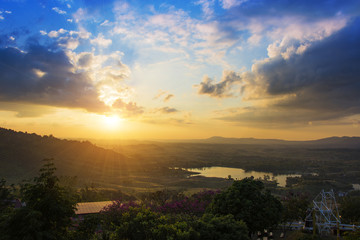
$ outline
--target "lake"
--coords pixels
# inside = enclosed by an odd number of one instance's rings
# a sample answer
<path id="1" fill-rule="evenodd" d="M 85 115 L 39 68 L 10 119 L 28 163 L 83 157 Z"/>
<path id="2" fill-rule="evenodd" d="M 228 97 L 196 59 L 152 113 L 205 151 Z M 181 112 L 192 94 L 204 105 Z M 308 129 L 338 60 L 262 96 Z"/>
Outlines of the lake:
<path id="1" fill-rule="evenodd" d="M 197 175 L 208 177 L 228 178 L 230 174 L 233 179 L 237 179 L 239 180 L 244 178 L 253 176 L 255 179 L 258 178 L 264 178 L 264 174 L 270 176 L 270 179 L 274 179 L 278 181 L 278 186 L 285 187 L 286 183 L 286 178 L 289 177 L 301 177 L 301 175 L 299 174 L 282 174 L 276 175 L 270 172 L 247 171 L 243 169 L 239 168 L 219 167 L 207 167 L 205 168 L 192 168 L 186 169 L 189 171 L 198 172 L 201 174 L 191 175 L 194 176 L 199 176 Z"/>

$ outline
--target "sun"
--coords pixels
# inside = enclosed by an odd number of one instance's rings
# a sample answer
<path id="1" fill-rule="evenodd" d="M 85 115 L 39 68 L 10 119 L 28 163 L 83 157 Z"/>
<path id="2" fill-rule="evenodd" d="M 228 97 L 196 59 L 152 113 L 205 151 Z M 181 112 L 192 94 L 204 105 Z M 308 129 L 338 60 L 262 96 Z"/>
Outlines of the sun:
<path id="1" fill-rule="evenodd" d="M 122 119 L 117 115 L 111 115 L 107 116 L 104 116 L 103 119 L 105 127 L 105 128 L 110 129 L 115 129 L 120 127 Z"/>

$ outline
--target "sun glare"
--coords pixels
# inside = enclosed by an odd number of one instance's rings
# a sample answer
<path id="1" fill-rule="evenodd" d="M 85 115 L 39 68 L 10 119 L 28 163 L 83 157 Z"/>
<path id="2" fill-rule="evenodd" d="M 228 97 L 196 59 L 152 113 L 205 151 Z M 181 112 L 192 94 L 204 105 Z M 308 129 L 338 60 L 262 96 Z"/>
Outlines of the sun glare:
<path id="1" fill-rule="evenodd" d="M 121 124 L 122 119 L 117 115 L 112 115 L 108 116 L 104 116 L 104 123 L 106 128 L 110 129 L 114 129 L 118 128 Z"/>

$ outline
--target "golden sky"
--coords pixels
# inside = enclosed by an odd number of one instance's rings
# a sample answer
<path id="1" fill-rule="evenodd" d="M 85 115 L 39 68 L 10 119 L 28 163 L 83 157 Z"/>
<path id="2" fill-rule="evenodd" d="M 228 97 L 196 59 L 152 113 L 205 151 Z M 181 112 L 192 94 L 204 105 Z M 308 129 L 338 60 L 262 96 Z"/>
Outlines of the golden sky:
<path id="1" fill-rule="evenodd" d="M 211 0 L 189 1 L 112 1 L 62 1 L 42 2 L 28 0 L 3 3 L 0 10 L 0 127 L 65 138 L 163 139 L 186 139 L 207 138 L 213 136 L 236 137 L 275 138 L 294 140 L 316 139 L 333 136 L 360 136 L 360 46 L 360 36 L 359 1 L 277 1 Z"/>

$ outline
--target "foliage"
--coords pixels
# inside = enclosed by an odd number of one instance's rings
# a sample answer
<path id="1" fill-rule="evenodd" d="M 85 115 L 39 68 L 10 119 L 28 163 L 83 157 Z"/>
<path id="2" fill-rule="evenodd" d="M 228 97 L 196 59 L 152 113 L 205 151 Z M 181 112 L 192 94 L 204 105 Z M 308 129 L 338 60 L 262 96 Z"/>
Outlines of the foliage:
<path id="1" fill-rule="evenodd" d="M 257 180 L 253 180 L 253 178 L 246 178 L 239 181 L 234 181 L 233 185 L 221 193 L 215 196 L 214 200 L 209 207 L 209 213 L 225 215 L 230 214 L 234 215 L 236 220 L 243 220 L 246 224 L 250 233 L 254 233 L 258 230 L 274 227 L 280 220 L 282 207 L 280 201 L 271 195 L 269 191 L 264 191 L 264 186 L 262 182 Z"/>
<path id="2" fill-rule="evenodd" d="M 148 205 L 153 205 L 158 206 L 163 205 L 167 202 L 180 200 L 184 198 L 186 196 L 180 191 L 165 189 L 164 189 L 155 192 L 147 193 L 142 194 L 141 197 L 140 197 L 143 202 Z"/>
<path id="3" fill-rule="evenodd" d="M 239 239 L 248 240 L 248 231 L 246 225 L 243 221 L 238 221 L 231 215 L 217 216 L 210 214 L 206 214 L 199 218 L 185 220 L 177 215 L 170 215 L 160 212 L 156 212 L 148 208 L 143 205 L 139 205 L 132 202 L 123 203 L 116 202 L 105 209 L 102 213 L 102 227 L 104 231 L 110 233 L 111 239 L 187 239 L 215 239 Z"/>
<path id="4" fill-rule="evenodd" d="M 343 235 L 343 239 L 346 240 L 359 240 L 360 238 L 360 230 L 358 230 L 354 232 L 346 232 L 344 237 Z"/>
<path id="5" fill-rule="evenodd" d="M 154 230 L 153 228 L 153 233 L 154 239 L 162 239 L 166 240 L 170 239 L 183 240 L 199 239 L 199 233 L 193 229 L 193 228 L 188 222 L 184 221 L 178 221 L 180 222 L 168 223 L 170 222 L 160 223 Z M 163 220 L 167 220 L 166 216 Z"/>
<path id="6" fill-rule="evenodd" d="M 44 222 L 42 213 L 28 207 L 21 207 L 23 208 L 17 209 L 10 214 L 4 224 L 5 225 L 3 238 L 6 239 L 56 239 L 54 235 L 51 230 L 46 228 Z"/>
<path id="7" fill-rule="evenodd" d="M 13 210 L 11 207 L 11 203 L 12 197 L 11 189 L 7 186 L 6 187 L 6 183 L 5 179 L 1 179 L 0 182 L 0 233 L 2 233 L 6 231 L 7 227 L 7 220 L 11 214 L 12 214 Z M 0 239 L 7 239 L 6 236 L 2 236 L 2 234 L 0 234 Z"/>
<path id="8" fill-rule="evenodd" d="M 168 214 L 185 214 L 198 216 L 202 216 L 206 209 L 213 199 L 215 195 L 219 193 L 219 191 L 208 190 L 204 190 L 204 191 L 194 194 L 190 197 L 183 196 L 182 198 L 178 198 L 175 200 L 169 202 L 165 202 L 164 204 L 156 206 L 151 206 L 153 210 L 160 212 Z"/>
<path id="9" fill-rule="evenodd" d="M 298 193 L 288 192 L 282 199 L 283 210 L 282 215 L 282 222 L 285 223 L 299 220 L 304 221 L 306 214 L 311 202 L 310 203 L 309 196 L 307 195 L 302 193 Z"/>
<path id="10" fill-rule="evenodd" d="M 107 206 L 100 212 L 103 216 L 104 224 L 108 226 L 121 224 L 121 221 L 123 221 L 123 214 L 125 214 L 132 208 L 137 208 L 141 206 L 137 203 L 132 201 L 123 203 L 121 200 L 118 200 L 113 202 L 113 204 Z"/>
<path id="11" fill-rule="evenodd" d="M 131 206 L 122 209 L 126 209 L 126 211 L 116 210 L 117 217 L 116 222 L 105 220 L 103 229 L 110 232 L 111 239 L 187 239 L 196 239 L 197 234 L 187 222 L 171 222 L 170 218 L 165 215 L 151 211 L 150 209 L 143 206 L 138 206 L 136 207 Z M 113 213 L 107 214 L 115 209 L 110 207 L 105 213 L 105 217 L 109 216 L 114 220 Z"/>
<path id="12" fill-rule="evenodd" d="M 0 213 L 1 213 L 7 209 L 11 204 L 12 197 L 11 190 L 7 185 L 6 187 L 6 180 L 4 179 L 0 179 Z"/>
<path id="13" fill-rule="evenodd" d="M 21 186 L 22 201 L 26 202 L 26 206 L 15 210 L 8 220 L 7 225 L 7 233 L 11 239 L 64 239 L 67 232 L 67 228 L 71 225 L 70 217 L 74 215 L 76 200 L 76 196 L 72 195 L 59 185 L 59 179 L 54 175 L 55 171 L 54 165 L 51 161 L 51 159 L 44 159 L 45 163 L 41 169 L 39 175 L 33 179 L 33 183 L 29 182 Z"/>
<path id="14" fill-rule="evenodd" d="M 340 203 L 340 213 L 342 220 L 343 221 L 352 224 L 356 224 L 360 223 L 360 196 L 345 196 Z"/>
<path id="15" fill-rule="evenodd" d="M 202 218 L 198 222 L 196 228 L 200 235 L 200 240 L 215 240 L 219 239 L 228 240 L 249 240 L 248 234 L 248 230 L 246 224 L 242 221 L 236 221 L 233 215 L 229 214 L 230 215 L 225 215 L 217 216 L 210 214 L 204 214 Z"/>
<path id="16" fill-rule="evenodd" d="M 92 202 L 101 201 L 116 200 L 121 199 L 127 201 L 133 201 L 137 199 L 135 197 L 122 192 L 121 190 L 107 189 L 99 189 L 93 186 L 94 185 L 87 186 L 86 184 L 86 186 L 80 189 L 79 192 L 79 201 L 82 202 Z"/>
<path id="17" fill-rule="evenodd" d="M 98 228 L 101 221 L 101 217 L 98 215 L 89 215 L 84 217 L 84 219 L 80 221 L 78 227 L 77 225 L 76 230 L 70 232 L 70 234 L 69 239 L 78 240 L 88 240 L 94 238 L 96 238 L 96 233 L 98 232 Z"/>

